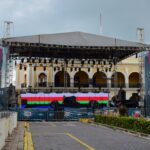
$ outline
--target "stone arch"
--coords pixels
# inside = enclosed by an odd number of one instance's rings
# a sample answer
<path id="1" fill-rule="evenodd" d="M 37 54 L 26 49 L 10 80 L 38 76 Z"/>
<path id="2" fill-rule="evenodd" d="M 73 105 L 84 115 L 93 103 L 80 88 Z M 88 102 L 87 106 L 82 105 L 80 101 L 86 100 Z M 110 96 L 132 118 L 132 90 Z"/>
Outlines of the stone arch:
<path id="1" fill-rule="evenodd" d="M 116 72 L 112 74 L 111 79 L 111 87 L 125 87 L 125 77 L 123 73 L 119 72 Z"/>
<path id="2" fill-rule="evenodd" d="M 129 76 L 129 87 L 132 88 L 139 88 L 140 86 L 140 74 L 136 72 L 132 72 Z"/>
<path id="3" fill-rule="evenodd" d="M 54 80 L 55 86 L 56 87 L 66 87 L 64 86 L 70 87 L 70 77 L 68 73 L 69 72 L 64 71 L 60 71 L 56 73 L 55 76 Z"/>
<path id="4" fill-rule="evenodd" d="M 74 79 L 74 86 L 77 87 L 89 87 L 89 78 L 87 73 L 83 71 L 79 71 L 75 74 Z"/>
<path id="5" fill-rule="evenodd" d="M 105 73 L 103 72 L 96 72 L 93 76 L 93 87 L 107 87 L 107 77 Z"/>

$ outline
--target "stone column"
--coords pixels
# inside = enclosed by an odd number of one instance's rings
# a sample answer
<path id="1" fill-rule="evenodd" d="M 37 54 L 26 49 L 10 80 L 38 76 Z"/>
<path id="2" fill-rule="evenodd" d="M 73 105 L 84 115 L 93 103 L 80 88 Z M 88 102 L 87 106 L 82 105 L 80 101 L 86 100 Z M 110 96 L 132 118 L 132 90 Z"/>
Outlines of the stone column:
<path id="1" fill-rule="evenodd" d="M 28 65 L 27 78 L 27 87 L 30 86 L 32 86 L 32 64 L 30 64 Z"/>
<path id="2" fill-rule="evenodd" d="M 111 78 L 107 78 L 107 86 L 110 90 L 111 86 Z"/>
<path id="3" fill-rule="evenodd" d="M 70 77 L 70 87 L 74 87 L 74 78 L 72 77 Z"/>
<path id="4" fill-rule="evenodd" d="M 129 68 L 125 67 L 125 87 L 128 88 L 129 88 L 129 74 L 128 69 Z"/>
<path id="5" fill-rule="evenodd" d="M 127 75 L 125 73 L 125 88 L 129 88 L 129 80 Z"/>
<path id="6" fill-rule="evenodd" d="M 15 84 L 17 89 L 20 89 L 20 74 L 19 65 L 17 65 L 15 71 L 16 69 L 16 83 Z"/>
<path id="7" fill-rule="evenodd" d="M 90 68 L 90 71 L 85 73 L 89 74 L 88 75 L 89 83 L 89 87 L 93 87 L 93 74 L 96 72 L 92 71 L 94 70 Z"/>

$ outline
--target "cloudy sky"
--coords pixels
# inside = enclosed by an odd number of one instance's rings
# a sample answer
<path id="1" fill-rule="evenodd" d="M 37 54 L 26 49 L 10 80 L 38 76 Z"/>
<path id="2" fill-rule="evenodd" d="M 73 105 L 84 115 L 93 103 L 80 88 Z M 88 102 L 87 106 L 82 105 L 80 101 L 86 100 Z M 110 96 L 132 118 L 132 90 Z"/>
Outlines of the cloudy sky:
<path id="1" fill-rule="evenodd" d="M 0 37 L 2 37 L 4 32 L 4 27 L 3 23 L 5 20 L 14 21 L 14 27 L 12 28 L 12 32 L 13 36 L 31 35 L 35 34 L 54 33 L 62 32 L 79 31 L 97 34 L 100 34 L 100 12 L 102 15 L 102 35 L 109 36 L 129 40 L 136 41 L 136 28 L 140 27 L 144 28 L 145 32 L 145 42 L 150 44 L 150 0 L 0 0 Z"/>

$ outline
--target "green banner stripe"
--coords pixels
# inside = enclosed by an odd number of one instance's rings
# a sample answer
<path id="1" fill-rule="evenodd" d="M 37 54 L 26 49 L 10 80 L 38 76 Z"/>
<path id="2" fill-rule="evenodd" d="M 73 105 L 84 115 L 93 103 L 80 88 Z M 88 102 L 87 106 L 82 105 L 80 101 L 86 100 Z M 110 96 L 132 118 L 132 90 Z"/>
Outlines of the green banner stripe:
<path id="1" fill-rule="evenodd" d="M 109 102 L 107 101 L 98 101 L 99 104 L 107 104 Z"/>
<path id="2" fill-rule="evenodd" d="M 88 104 L 90 102 L 88 101 L 77 101 L 81 104 Z"/>
<path id="3" fill-rule="evenodd" d="M 63 104 L 63 101 L 58 101 L 59 104 Z"/>
<path id="4" fill-rule="evenodd" d="M 90 102 L 88 101 L 77 101 L 81 104 L 88 104 Z M 107 101 L 96 101 L 100 104 L 107 104 L 109 102 Z"/>
<path id="5" fill-rule="evenodd" d="M 33 101 L 35 102 L 28 102 L 26 103 L 30 105 L 33 104 L 39 104 L 37 105 L 44 104 L 50 104 L 50 102 L 46 101 L 42 102 L 38 101 Z"/>

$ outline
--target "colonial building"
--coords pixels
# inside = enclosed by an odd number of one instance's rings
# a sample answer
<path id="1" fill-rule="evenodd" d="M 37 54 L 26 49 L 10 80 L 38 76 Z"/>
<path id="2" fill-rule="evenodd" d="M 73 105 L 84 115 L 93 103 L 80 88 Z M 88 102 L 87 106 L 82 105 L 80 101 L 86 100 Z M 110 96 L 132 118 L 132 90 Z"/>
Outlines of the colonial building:
<path id="1" fill-rule="evenodd" d="M 109 92 L 110 98 L 118 93 L 119 87 L 123 87 L 127 94 L 127 99 L 141 87 L 141 76 L 140 63 L 139 58 L 136 57 L 136 54 L 147 49 L 145 45 L 139 43 L 126 41 L 113 38 L 107 37 L 91 34 L 79 32 L 72 32 L 70 33 L 61 33 L 57 34 L 43 35 L 20 37 L 5 39 L 1 42 L 3 46 L 8 46 L 11 54 L 16 54 L 16 56 L 12 55 L 14 62 L 15 60 L 16 79 L 15 86 L 18 91 L 25 91 L 27 90 L 33 92 L 78 92 L 76 91 L 85 92 L 97 92 L 102 91 Z"/>
<path id="2" fill-rule="evenodd" d="M 94 92 L 102 90 L 109 91 L 111 92 L 110 97 L 117 94 L 119 87 L 123 87 L 127 93 L 127 98 L 128 98 L 139 89 L 141 84 L 140 77 L 140 65 L 139 58 L 133 56 L 118 63 L 115 67 L 113 66 L 111 69 L 107 67 L 103 68 L 98 62 L 90 61 L 90 62 L 82 60 L 83 61 L 75 60 L 69 61 L 65 67 L 64 65 L 64 61 L 57 59 L 52 60 L 44 59 L 27 60 L 22 58 L 20 62 L 16 66 L 16 81 L 15 85 L 17 90 L 23 90 L 30 89 L 37 92 L 40 91 L 46 92 L 51 91 L 59 92 L 64 91 L 71 91 Z M 53 64 L 50 64 L 49 61 L 53 61 Z"/>

